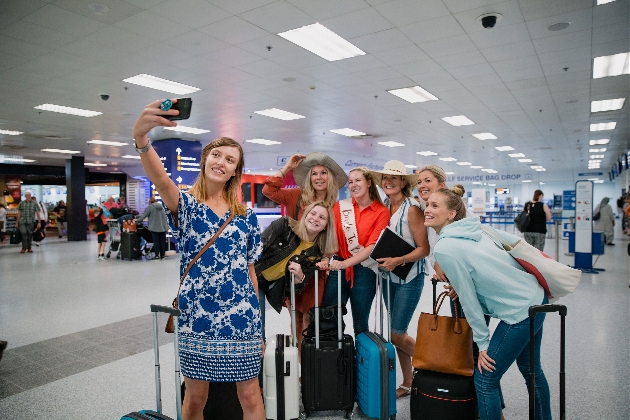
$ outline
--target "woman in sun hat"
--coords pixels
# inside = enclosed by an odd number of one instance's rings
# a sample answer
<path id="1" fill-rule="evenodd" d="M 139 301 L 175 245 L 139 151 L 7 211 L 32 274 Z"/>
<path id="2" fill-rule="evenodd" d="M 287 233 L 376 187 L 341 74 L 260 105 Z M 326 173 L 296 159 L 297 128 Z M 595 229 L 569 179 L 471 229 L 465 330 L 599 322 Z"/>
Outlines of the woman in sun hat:
<path id="1" fill-rule="evenodd" d="M 407 174 L 405 164 L 397 160 L 392 160 L 385 163 L 383 171 L 372 171 L 376 184 L 380 185 L 387 196 L 384 204 L 389 209 L 390 217 L 389 228 L 415 248 L 412 252 L 400 257 L 378 259 L 380 269 L 387 270 L 386 275 L 390 280 L 389 291 L 385 287 L 385 294 L 390 293 L 390 298 L 385 297 L 386 304 L 391 301 L 391 336 L 392 342 L 396 347 L 398 357 L 403 375 L 403 382 L 398 388 L 396 394 L 398 398 L 409 395 L 413 377 L 413 367 L 411 361 L 415 346 L 415 340 L 406 333 L 414 312 L 419 302 L 424 283 L 425 269 L 424 257 L 429 256 L 429 246 L 423 213 L 418 202 L 412 198 L 411 191 L 418 181 L 418 176 L 414 174 Z M 406 278 L 400 278 L 391 272 L 395 267 L 411 263 L 412 267 Z"/>
<path id="2" fill-rule="evenodd" d="M 285 165 L 273 176 L 266 178 L 262 192 L 265 196 L 273 201 L 286 207 L 287 215 L 295 220 L 301 220 L 305 208 L 314 203 L 322 201 L 332 208 L 337 200 L 339 189 L 345 185 L 348 179 L 346 174 L 340 166 L 329 156 L 320 152 L 312 152 L 305 155 L 298 154 L 292 155 Z M 314 305 L 315 294 L 314 282 L 309 282 L 300 295 L 296 295 L 295 307 L 296 311 L 296 329 L 298 337 L 298 348 L 300 348 L 302 337 L 301 331 L 307 328 L 309 322 L 307 314 L 309 309 Z M 320 269 L 318 287 L 319 291 L 318 302 L 322 301 L 326 276 L 326 271 L 329 260 L 327 255 L 322 260 L 318 265 Z M 289 171 L 293 171 L 293 175 L 299 188 L 281 188 L 285 177 Z"/>

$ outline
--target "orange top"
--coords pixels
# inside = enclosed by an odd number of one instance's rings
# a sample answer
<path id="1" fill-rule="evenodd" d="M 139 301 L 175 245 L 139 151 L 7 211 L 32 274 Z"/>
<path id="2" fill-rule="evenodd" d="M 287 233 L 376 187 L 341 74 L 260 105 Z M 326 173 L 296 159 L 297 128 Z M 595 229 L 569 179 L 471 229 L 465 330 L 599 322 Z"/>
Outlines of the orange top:
<path id="1" fill-rule="evenodd" d="M 284 181 L 281 177 L 270 176 L 264 181 L 264 185 L 262 191 L 265 196 L 271 200 L 286 207 L 286 215 L 299 221 L 303 213 L 304 209 L 301 205 L 296 216 L 295 213 L 295 209 L 302 192 L 301 188 L 281 188 Z"/>
<path id="2" fill-rule="evenodd" d="M 377 241 L 381 232 L 389 225 L 390 213 L 386 206 L 375 201 L 369 206 L 360 211 L 357 201 L 352 198 L 358 236 L 358 243 L 364 247 L 375 244 Z M 346 238 L 341 221 L 341 215 L 338 201 L 334 206 L 335 224 L 339 248 L 337 254 L 346 259 L 353 256 L 348 249 Z M 353 286 L 354 276 L 353 267 L 346 268 L 346 281 L 351 281 L 351 287 Z"/>

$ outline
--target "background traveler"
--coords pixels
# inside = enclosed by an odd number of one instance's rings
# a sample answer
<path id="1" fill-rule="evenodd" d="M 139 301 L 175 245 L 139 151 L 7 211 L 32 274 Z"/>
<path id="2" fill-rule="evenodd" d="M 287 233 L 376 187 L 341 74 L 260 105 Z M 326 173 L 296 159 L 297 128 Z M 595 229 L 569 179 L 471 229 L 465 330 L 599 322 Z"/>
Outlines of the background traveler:
<path id="1" fill-rule="evenodd" d="M 31 243 L 33 230 L 35 223 L 40 221 L 39 207 L 36 201 L 32 199 L 32 195 L 31 192 L 25 192 L 25 200 L 20 201 L 18 208 L 18 213 L 16 223 L 22 236 L 22 248 L 21 253 L 27 252 L 32 253 Z"/>
<path id="2" fill-rule="evenodd" d="M 615 224 L 613 210 L 609 204 L 610 198 L 605 196 L 595 208 L 593 212 L 594 219 L 599 212 L 599 218 L 594 221 L 593 231 L 604 232 L 605 240 L 606 245 L 616 245 L 613 243 L 614 235 L 614 228 Z"/>
<path id="3" fill-rule="evenodd" d="M 148 218 L 148 228 L 151 233 L 153 240 L 153 250 L 155 254 L 154 260 L 162 259 L 165 257 L 166 247 L 166 232 L 168 229 L 168 224 L 164 208 L 161 202 L 158 202 L 154 196 L 149 199 L 149 204 L 142 215 L 137 216 L 137 221 L 141 222 L 146 218 Z"/>
<path id="4" fill-rule="evenodd" d="M 4 204 L 0 203 L 0 243 L 3 243 L 5 239 L 6 225 L 6 209 Z"/>
<path id="5" fill-rule="evenodd" d="M 60 200 L 57 205 L 53 210 L 57 217 L 57 226 L 59 238 L 62 238 L 63 232 L 67 232 L 66 211 L 67 207 L 64 200 Z"/>
<path id="6" fill-rule="evenodd" d="M 529 209 L 530 221 L 523 235 L 525 241 L 541 251 L 544 251 L 545 240 L 547 231 L 546 222 L 551 221 L 551 213 L 549 208 L 546 204 L 542 202 L 544 195 L 542 191 L 538 189 L 534 193 L 532 201 L 525 203 L 525 209 Z"/>
<path id="7" fill-rule="evenodd" d="M 107 223 L 103 223 L 102 218 L 100 217 L 103 210 L 97 206 L 94 211 L 94 231 L 97 235 L 97 242 L 98 260 L 106 260 L 105 253 L 107 242 L 107 232 L 109 229 Z"/>

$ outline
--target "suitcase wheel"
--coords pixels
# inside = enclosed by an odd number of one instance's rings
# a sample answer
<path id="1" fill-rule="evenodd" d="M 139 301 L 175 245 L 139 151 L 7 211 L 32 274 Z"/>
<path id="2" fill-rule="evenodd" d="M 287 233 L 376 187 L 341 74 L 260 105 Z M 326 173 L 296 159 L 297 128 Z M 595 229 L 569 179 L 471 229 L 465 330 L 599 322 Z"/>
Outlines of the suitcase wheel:
<path id="1" fill-rule="evenodd" d="M 106 255 L 106 259 L 107 257 L 109 259 L 111 255 L 111 251 L 108 251 Z"/>

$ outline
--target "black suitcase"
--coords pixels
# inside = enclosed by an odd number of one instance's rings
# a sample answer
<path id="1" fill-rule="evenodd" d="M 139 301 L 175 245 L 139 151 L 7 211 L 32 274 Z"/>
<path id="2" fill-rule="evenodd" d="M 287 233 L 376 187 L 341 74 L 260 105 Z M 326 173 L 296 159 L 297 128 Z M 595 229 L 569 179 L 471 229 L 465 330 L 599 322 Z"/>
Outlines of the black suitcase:
<path id="1" fill-rule="evenodd" d="M 353 411 L 356 393 L 355 386 L 355 349 L 353 337 L 343 333 L 342 323 L 342 311 L 340 297 L 341 278 L 339 279 L 338 304 L 338 334 L 336 338 L 322 339 L 319 335 L 319 309 L 317 300 L 318 294 L 318 271 L 315 271 L 315 337 L 304 337 L 302 344 L 302 402 L 306 416 L 315 411 L 338 410 L 346 411 L 344 418 L 348 418 Z"/>
<path id="2" fill-rule="evenodd" d="M 535 377 L 534 366 L 535 354 L 534 335 L 535 337 L 534 322 L 535 317 L 539 312 L 549 313 L 558 312 L 561 318 L 560 351 L 560 367 L 559 384 L 560 402 L 559 409 L 560 413 L 559 420 L 566 420 L 565 374 L 565 319 L 567 312 L 566 306 L 557 304 L 547 304 L 543 305 L 537 305 L 529 307 L 530 329 L 530 357 L 529 388 L 529 420 L 535 420 L 535 391 L 534 393 Z"/>
<path id="3" fill-rule="evenodd" d="M 140 246 L 139 235 L 135 232 L 122 232 L 121 234 L 120 253 L 121 259 L 137 260 L 142 258 Z"/>
<path id="4" fill-rule="evenodd" d="M 232 382 L 210 382 L 209 385 L 208 399 L 203 411 L 204 420 L 243 420 L 243 413 L 237 393 L 236 383 Z M 182 401 L 185 397 L 185 383 L 182 383 L 181 389 Z"/>
<path id="5" fill-rule="evenodd" d="M 9 243 L 12 244 L 20 244 L 22 240 L 21 232 L 17 228 L 10 232 L 10 239 Z"/>

